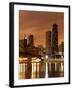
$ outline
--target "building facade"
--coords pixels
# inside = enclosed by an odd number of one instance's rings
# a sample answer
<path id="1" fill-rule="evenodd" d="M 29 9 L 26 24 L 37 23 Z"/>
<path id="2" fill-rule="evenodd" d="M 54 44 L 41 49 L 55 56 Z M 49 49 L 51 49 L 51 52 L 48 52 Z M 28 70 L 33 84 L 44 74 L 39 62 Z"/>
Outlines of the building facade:
<path id="1" fill-rule="evenodd" d="M 46 32 L 46 54 L 50 56 L 51 54 L 51 31 L 47 31 L 49 32 Z"/>
<path id="2" fill-rule="evenodd" d="M 34 46 L 34 39 L 33 35 L 29 35 L 29 46 L 32 46 L 30 47 Z"/>
<path id="3" fill-rule="evenodd" d="M 59 53 L 64 56 L 64 43 L 63 40 L 59 46 Z"/>
<path id="4" fill-rule="evenodd" d="M 57 54 L 58 52 L 58 25 L 57 24 L 53 24 L 52 33 L 52 54 Z"/>
<path id="5" fill-rule="evenodd" d="M 26 35 L 24 38 L 24 48 L 28 46 L 27 42 L 28 38 Z"/>

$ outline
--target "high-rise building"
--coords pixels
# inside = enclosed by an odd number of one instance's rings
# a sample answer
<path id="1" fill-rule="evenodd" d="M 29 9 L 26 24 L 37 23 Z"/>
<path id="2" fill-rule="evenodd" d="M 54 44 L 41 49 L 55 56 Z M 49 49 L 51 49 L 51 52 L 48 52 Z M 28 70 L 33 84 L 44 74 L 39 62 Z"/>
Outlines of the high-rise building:
<path id="1" fill-rule="evenodd" d="M 33 35 L 29 35 L 29 46 L 34 46 L 34 39 Z"/>
<path id="2" fill-rule="evenodd" d="M 64 56 L 64 43 L 63 40 L 59 46 L 59 52 L 62 53 L 60 54 Z"/>
<path id="3" fill-rule="evenodd" d="M 57 24 L 53 24 L 52 33 L 52 54 L 54 54 L 58 53 L 58 25 Z"/>
<path id="4" fill-rule="evenodd" d="M 51 31 L 47 31 L 49 32 L 46 32 L 46 53 L 47 55 L 51 55 Z"/>
<path id="5" fill-rule="evenodd" d="M 62 52 L 64 52 L 64 42 L 61 43 L 62 47 Z"/>
<path id="6" fill-rule="evenodd" d="M 24 39 L 24 48 L 27 47 L 27 36 L 25 36 Z"/>

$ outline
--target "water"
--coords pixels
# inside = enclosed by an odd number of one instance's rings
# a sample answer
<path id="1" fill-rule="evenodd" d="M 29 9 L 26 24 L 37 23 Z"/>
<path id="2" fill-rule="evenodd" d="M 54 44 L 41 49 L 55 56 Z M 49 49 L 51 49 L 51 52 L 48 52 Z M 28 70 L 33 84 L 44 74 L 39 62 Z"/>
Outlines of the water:
<path id="1" fill-rule="evenodd" d="M 19 79 L 27 79 L 40 78 L 49 78 L 56 77 L 54 78 L 59 77 L 64 77 L 64 62 L 62 61 L 63 62 L 58 61 L 54 61 L 53 59 L 53 61 L 49 61 L 43 60 L 43 61 L 40 59 L 35 59 L 33 60 L 29 58 L 25 60 L 24 59 L 19 62 Z"/>

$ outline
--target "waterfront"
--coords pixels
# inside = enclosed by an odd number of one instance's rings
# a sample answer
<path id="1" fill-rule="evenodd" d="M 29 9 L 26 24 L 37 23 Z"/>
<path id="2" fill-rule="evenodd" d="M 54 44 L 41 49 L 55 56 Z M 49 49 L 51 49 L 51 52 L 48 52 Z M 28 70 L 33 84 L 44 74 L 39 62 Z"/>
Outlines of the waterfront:
<path id="1" fill-rule="evenodd" d="M 52 12 L 36 11 L 37 12 L 33 11 L 26 11 L 20 10 L 19 13 L 19 44 L 19 69 L 18 73 L 19 79 L 28 79 L 45 78 L 60 77 L 64 77 L 64 13 L 60 12 Z M 55 19 L 56 17 L 56 21 Z M 25 14 L 26 13 L 28 14 Z"/>
<path id="2" fill-rule="evenodd" d="M 54 78 L 59 77 L 64 77 L 64 60 L 62 59 L 47 59 L 49 60 L 42 59 L 44 60 L 37 58 L 33 57 L 35 58 L 19 58 L 19 79 L 28 79 L 43 78 L 49 78 L 56 77 Z"/>

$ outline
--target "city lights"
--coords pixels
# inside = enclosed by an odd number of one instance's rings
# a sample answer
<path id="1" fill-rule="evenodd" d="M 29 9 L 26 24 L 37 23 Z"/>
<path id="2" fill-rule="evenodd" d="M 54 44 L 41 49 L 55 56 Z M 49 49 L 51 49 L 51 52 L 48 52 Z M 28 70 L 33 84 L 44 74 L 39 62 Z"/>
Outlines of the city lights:
<path id="1" fill-rule="evenodd" d="M 43 24 L 38 22 L 37 23 L 37 19 L 36 22 L 31 18 L 27 17 L 28 22 L 31 20 L 33 20 L 29 23 L 24 23 L 26 26 L 29 25 L 35 25 L 34 27 L 32 26 L 33 27 L 30 26 L 30 28 L 22 26 L 21 21 L 20 24 L 20 30 L 21 34 L 20 32 L 19 48 L 19 70 L 22 70 L 20 71 L 19 72 L 19 79 L 28 79 L 41 78 L 58 77 L 63 77 L 64 75 L 64 44 L 62 34 L 63 33 L 62 29 L 59 24 L 61 22 L 57 23 L 52 22 L 51 26 L 49 23 L 45 28 L 45 25 L 40 25 L 41 24 Z M 20 15 L 20 20 L 23 22 L 24 22 L 21 16 Z M 60 32 L 58 32 L 60 28 L 61 28 L 61 34 L 59 34 Z M 37 17 L 35 15 L 32 11 L 31 14 L 33 13 L 34 15 L 33 17 Z M 58 14 L 61 15 L 63 18 L 63 13 Z M 44 20 L 42 16 L 40 20 Z M 43 26 L 44 28 L 45 29 L 41 28 L 41 27 Z M 48 17 L 49 16 L 45 17 L 49 19 Z M 21 26 L 23 27 L 21 30 Z M 50 28 L 48 31 L 48 27 Z M 39 13 L 40 15 L 42 14 L 40 13 Z M 33 21 L 34 23 L 31 23 Z M 29 28 L 28 29 L 28 30 L 25 29 Z M 52 17 L 53 19 L 53 14 Z M 62 41 L 60 41 L 61 40 L 62 38 Z M 51 12 L 50 14 L 52 14 Z M 42 15 L 44 15 L 43 13 Z M 55 13 L 54 15 L 56 15 Z M 38 26 L 39 26 L 39 27 L 36 27 Z M 39 28 L 40 27 L 40 30 L 39 29 Z M 36 30 L 37 28 L 38 30 Z M 59 40 L 60 42 L 59 44 Z M 38 12 L 37 13 L 38 15 Z M 63 20 L 62 21 L 63 23 Z M 42 32 L 41 30 L 42 29 Z M 61 38 L 60 36 L 61 35 Z"/>

